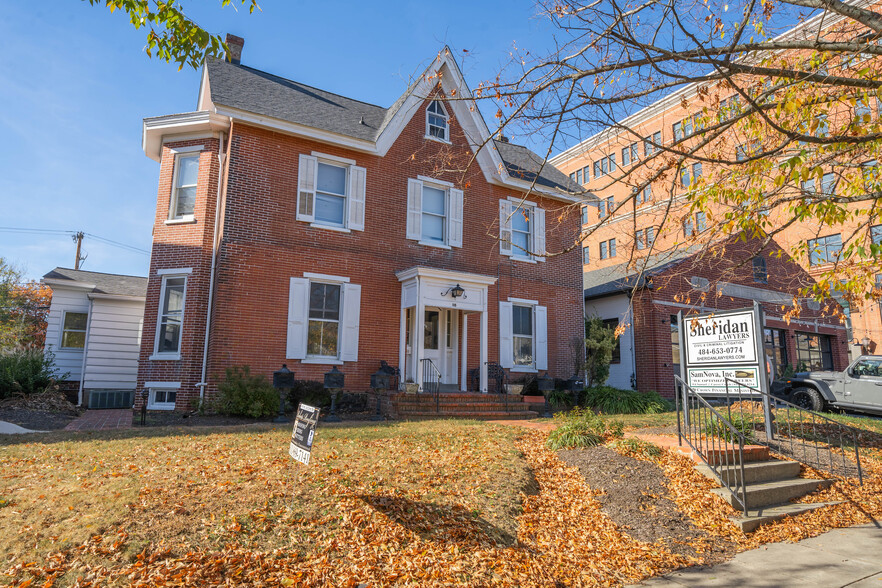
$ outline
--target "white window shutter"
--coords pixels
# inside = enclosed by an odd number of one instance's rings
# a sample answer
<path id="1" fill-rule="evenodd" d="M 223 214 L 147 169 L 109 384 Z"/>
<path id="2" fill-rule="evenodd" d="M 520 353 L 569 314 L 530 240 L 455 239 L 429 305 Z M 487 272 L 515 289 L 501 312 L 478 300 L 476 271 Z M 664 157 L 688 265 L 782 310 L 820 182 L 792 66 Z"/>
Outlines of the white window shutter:
<path id="1" fill-rule="evenodd" d="M 353 166 L 350 168 L 349 205 L 349 217 L 348 228 L 352 230 L 364 231 L 365 215 L 366 170 L 364 167 Z"/>
<path id="2" fill-rule="evenodd" d="M 535 222 L 534 227 L 535 259 L 541 262 L 546 261 L 546 241 L 545 218 L 545 211 L 537 206 L 534 210 L 534 218 Z"/>
<path id="3" fill-rule="evenodd" d="M 290 278 L 286 355 L 286 359 L 305 359 L 307 351 L 308 308 L 309 298 L 309 281 L 305 278 Z"/>
<path id="4" fill-rule="evenodd" d="M 314 222 L 315 218 L 314 208 L 315 200 L 315 193 L 317 181 L 317 158 L 312 156 L 301 154 L 299 158 L 298 175 L 297 213 L 295 218 L 299 221 Z"/>
<path id="5" fill-rule="evenodd" d="M 501 200 L 499 204 L 499 224 L 500 254 L 510 256 L 512 255 L 510 209 L 509 201 Z"/>
<path id="6" fill-rule="evenodd" d="M 358 361 L 358 353 L 360 312 L 361 285 L 347 283 L 343 285 L 343 307 L 341 331 L 340 335 L 341 345 L 340 359 L 343 361 Z"/>
<path id="7" fill-rule="evenodd" d="M 547 322 L 547 307 L 538 305 L 534 307 L 534 319 L 535 323 L 534 328 L 536 350 L 535 348 L 536 370 L 548 370 L 548 353 L 547 349 L 548 345 Z"/>
<path id="8" fill-rule="evenodd" d="M 462 247 L 463 241 L 463 190 L 450 188 L 448 201 L 449 205 L 448 216 L 448 244 L 452 247 Z"/>
<path id="9" fill-rule="evenodd" d="M 504 368 L 512 368 L 514 364 L 513 355 L 513 316 L 512 303 L 501 301 L 499 303 L 499 331 L 500 335 L 499 356 L 499 363 Z"/>
<path id="10" fill-rule="evenodd" d="M 422 236 L 421 228 L 422 212 L 422 190 L 423 184 L 420 180 L 408 179 L 407 206 L 407 214 L 406 239 L 420 240 Z"/>

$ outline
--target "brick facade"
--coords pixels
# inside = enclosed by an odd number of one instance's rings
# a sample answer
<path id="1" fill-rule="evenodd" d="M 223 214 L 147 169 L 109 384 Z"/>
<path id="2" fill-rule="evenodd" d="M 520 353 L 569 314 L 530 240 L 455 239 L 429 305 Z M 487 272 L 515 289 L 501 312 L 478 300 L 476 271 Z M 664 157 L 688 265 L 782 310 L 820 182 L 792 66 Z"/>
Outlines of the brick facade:
<path id="1" fill-rule="evenodd" d="M 417 265 L 499 278 L 488 290 L 488 357 L 498 362 L 498 301 L 513 297 L 535 300 L 548 308 L 548 373 L 563 378 L 573 374 L 568 342 L 582 333 L 582 278 L 579 252 L 574 250 L 539 263 L 519 261 L 500 254 L 497 239 L 500 200 L 524 194 L 488 182 L 476 162 L 466 168 L 472 152 L 454 116 L 450 117 L 451 144 L 425 139 L 425 103 L 414 114 L 387 154 L 382 157 L 234 121 L 230 130 L 227 179 L 222 207 L 222 234 L 218 249 L 212 323 L 208 351 L 206 395 L 214 395 L 227 367 L 249 365 L 253 373 L 270 376 L 285 362 L 298 379 L 320 380 L 331 366 L 285 359 L 290 278 L 310 272 L 347 277 L 361 288 L 358 361 L 342 364 L 348 390 L 366 390 L 381 360 L 398 365 L 402 289 L 395 273 Z M 191 408 L 199 393 L 218 183 L 222 171 L 218 160 L 219 138 L 167 142 L 163 148 L 138 384 L 140 392 L 147 382 L 180 382 L 175 409 Z M 314 152 L 350 159 L 366 169 L 365 231 L 338 232 L 296 220 L 299 155 Z M 408 179 L 419 175 L 449 181 L 464 191 L 463 248 L 445 249 L 427 246 L 405 238 Z M 192 268 L 187 283 L 180 360 L 152 360 L 162 276 L 157 271 L 170 268 Z M 194 224 L 167 224 L 174 160 L 170 149 L 188 145 L 203 145 Z M 547 251 L 560 251 L 573 242 L 580 229 L 578 214 L 566 203 L 531 194 L 528 199 L 546 210 Z M 479 320 L 468 320 L 468 369 L 479 367 Z"/>

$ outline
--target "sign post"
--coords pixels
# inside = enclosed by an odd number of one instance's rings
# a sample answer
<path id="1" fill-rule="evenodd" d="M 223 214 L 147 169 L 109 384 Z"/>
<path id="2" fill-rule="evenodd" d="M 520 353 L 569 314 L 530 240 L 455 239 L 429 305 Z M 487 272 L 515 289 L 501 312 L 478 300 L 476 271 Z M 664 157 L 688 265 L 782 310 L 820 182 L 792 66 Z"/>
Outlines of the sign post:
<path id="1" fill-rule="evenodd" d="M 289 448 L 289 456 L 307 466 L 309 463 L 316 425 L 319 417 L 319 409 L 311 406 L 300 403 L 298 408 L 291 440 Z"/>
<path id="2" fill-rule="evenodd" d="M 679 314 L 680 325 L 681 363 L 683 370 L 683 380 L 700 396 L 727 397 L 726 378 L 743 385 L 760 391 L 767 437 L 773 439 L 771 408 L 769 397 L 768 374 L 763 342 L 764 324 L 762 308 L 755 300 L 753 307 L 734 310 L 713 312 L 686 316 Z"/>

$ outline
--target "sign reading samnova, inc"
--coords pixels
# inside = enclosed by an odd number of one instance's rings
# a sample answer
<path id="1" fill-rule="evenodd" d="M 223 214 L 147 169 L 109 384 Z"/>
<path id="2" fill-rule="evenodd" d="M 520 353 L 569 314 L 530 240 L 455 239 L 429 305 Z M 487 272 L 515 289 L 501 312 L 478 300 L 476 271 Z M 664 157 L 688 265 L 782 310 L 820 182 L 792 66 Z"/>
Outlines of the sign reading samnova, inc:
<path id="1" fill-rule="evenodd" d="M 726 385 L 725 378 L 732 380 L 755 389 L 760 389 L 760 381 L 758 368 L 752 366 L 737 368 L 719 368 L 715 367 L 701 368 L 687 368 L 687 380 L 690 386 L 700 394 L 724 395 L 726 391 Z M 736 393 L 730 383 L 730 393 Z"/>

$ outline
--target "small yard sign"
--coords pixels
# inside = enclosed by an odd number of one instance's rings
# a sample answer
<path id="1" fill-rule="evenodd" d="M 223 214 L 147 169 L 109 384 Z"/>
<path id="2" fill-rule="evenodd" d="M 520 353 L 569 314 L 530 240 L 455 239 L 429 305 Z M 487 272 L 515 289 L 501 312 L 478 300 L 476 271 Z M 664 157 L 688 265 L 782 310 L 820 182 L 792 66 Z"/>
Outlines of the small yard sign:
<path id="1" fill-rule="evenodd" d="M 289 455 L 294 459 L 301 462 L 305 465 L 309 464 L 311 449 L 313 442 L 316 425 L 319 417 L 319 410 L 318 408 L 300 403 L 298 407 L 291 442 L 289 448 Z"/>

